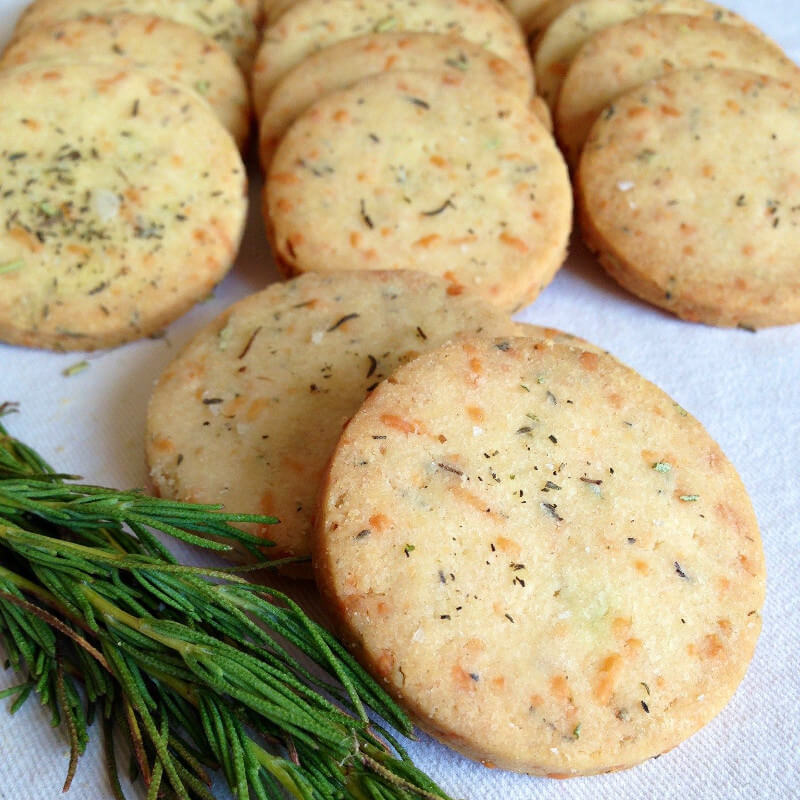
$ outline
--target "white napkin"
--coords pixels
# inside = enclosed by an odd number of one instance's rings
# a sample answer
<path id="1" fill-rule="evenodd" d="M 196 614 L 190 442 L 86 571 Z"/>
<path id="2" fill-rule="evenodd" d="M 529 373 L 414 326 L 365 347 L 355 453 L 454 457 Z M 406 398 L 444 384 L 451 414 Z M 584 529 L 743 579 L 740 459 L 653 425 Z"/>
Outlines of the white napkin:
<path id="1" fill-rule="evenodd" d="M 800 548 L 797 541 L 800 509 L 800 325 L 751 332 L 720 330 L 680 321 L 631 297 L 607 277 L 575 240 L 567 267 L 519 319 L 571 331 L 604 347 L 657 384 L 703 422 L 739 470 L 752 499 L 761 526 L 768 567 L 768 589 L 763 630 L 752 666 L 731 703 L 712 723 L 668 755 L 623 773 L 564 781 L 533 778 L 481 767 L 423 736 L 409 747 L 417 762 L 455 797 L 469 800 L 610 799 L 787 800 L 800 797 Z M 259 177 L 254 173 L 251 220 L 237 266 L 211 299 L 170 327 L 164 339 L 141 341 L 107 353 L 61 355 L 0 345 L 0 399 L 21 401 L 21 413 L 5 420 L 12 432 L 41 451 L 58 469 L 82 475 L 89 481 L 124 487 L 144 486 L 143 437 L 146 404 L 153 380 L 195 331 L 235 300 L 276 279 L 258 210 Z M 49 717 L 32 699 L 15 717 L 8 716 L 0 702 L 0 797 L 9 800 L 48 800 L 59 796 L 69 754 L 62 732 L 48 727 Z M 794 60 L 800 59 L 800 18 L 797 0 L 729 0 L 728 6 L 749 18 L 785 47 Z M 80 763 L 71 796 L 83 800 L 106 800 L 110 795 L 96 731 L 91 746 Z M 6 39 L 25 0 L 0 0 L 0 43 Z M 90 367 L 70 378 L 61 372 L 86 357 Z M 13 673 L 0 671 L 0 689 L 16 682 Z M 127 796 L 145 797 L 140 787 Z M 220 785 L 219 797 L 230 797 Z"/>

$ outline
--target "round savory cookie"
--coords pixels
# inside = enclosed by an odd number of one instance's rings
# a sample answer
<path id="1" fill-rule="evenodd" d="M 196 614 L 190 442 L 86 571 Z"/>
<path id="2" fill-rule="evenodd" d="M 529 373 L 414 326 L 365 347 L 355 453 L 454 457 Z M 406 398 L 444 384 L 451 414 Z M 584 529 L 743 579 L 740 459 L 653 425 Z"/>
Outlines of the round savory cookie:
<path id="1" fill-rule="evenodd" d="M 233 264 L 246 215 L 246 175 L 238 150 L 207 104 L 193 92 L 159 79 L 156 74 L 98 63 L 73 62 L 25 66 L 0 72 L 0 216 L 4 220 L 0 236 L 0 339 L 17 344 L 63 350 L 107 347 L 157 332 L 208 294 Z"/>
<path id="2" fill-rule="evenodd" d="M 800 83 L 800 70 L 777 45 L 743 27 L 721 24 L 712 19 L 678 14 L 646 14 L 597 33 L 585 44 L 574 58 L 562 85 L 556 110 L 556 123 L 559 142 L 570 166 L 576 167 L 582 147 L 595 120 L 618 96 L 650 80 L 673 70 L 709 67 L 747 69 Z"/>
<path id="3" fill-rule="evenodd" d="M 312 519 L 319 481 L 344 425 L 358 408 L 366 395 L 398 366 L 464 332 L 500 335 L 515 330 L 510 319 L 470 293 L 453 294 L 447 282 L 415 272 L 359 272 L 330 275 L 312 274 L 272 286 L 237 303 L 197 335 L 160 378 L 150 401 L 147 431 L 147 454 L 153 484 L 161 495 L 183 500 L 226 504 L 241 511 L 274 514 L 281 522 L 259 531 L 277 544 L 274 556 L 309 556 Z"/>
<path id="4" fill-rule="evenodd" d="M 231 55 L 245 72 L 249 72 L 258 42 L 258 30 L 253 19 L 257 9 L 255 0 L 182 0 L 77 0 L 35 0 L 21 15 L 14 32 L 16 38 L 36 27 L 47 26 L 69 20 L 92 16 L 107 17 L 114 14 L 127 13 L 158 16 L 193 27 L 213 39 Z"/>
<path id="5" fill-rule="evenodd" d="M 153 70 L 163 79 L 179 82 L 192 88 L 205 98 L 241 148 L 248 137 L 250 126 L 249 92 L 242 74 L 228 53 L 215 42 L 194 28 L 159 17 L 129 14 L 120 14 L 104 18 L 90 17 L 70 20 L 43 27 L 32 28 L 12 42 L 0 59 L 0 69 L 56 59 L 63 60 L 111 59 L 121 68 L 145 67 Z"/>
<path id="6" fill-rule="evenodd" d="M 478 43 L 494 54 L 504 59 L 528 78 L 531 92 L 533 88 L 532 69 L 524 38 L 515 19 L 499 0 L 427 0 L 423 3 L 413 0 L 299 0 L 282 14 L 278 20 L 266 30 L 254 64 L 252 80 L 253 103 L 258 119 L 263 115 L 270 94 L 283 74 L 314 52 L 343 40 L 368 34 L 394 31 L 438 33 L 456 36 Z"/>
<path id="7" fill-rule="evenodd" d="M 609 353 L 598 346 L 581 337 L 556 328 L 523 322 L 516 322 L 513 333 L 514 336 L 543 341 L 549 346 L 560 344 L 580 348 L 585 351 L 590 351 L 600 353 Z"/>
<path id="8" fill-rule="evenodd" d="M 555 110 L 561 86 L 572 59 L 593 34 L 619 23 L 645 13 L 656 14 L 676 13 L 707 17 L 721 23 L 745 26 L 755 31 L 753 26 L 737 14 L 705 0 L 582 0 L 570 4 L 554 19 L 542 33 L 536 44 L 533 60 L 537 89 L 550 106 L 551 110 Z"/>
<path id="9" fill-rule="evenodd" d="M 402 368 L 371 395 L 347 427 L 334 454 L 322 489 L 314 541 L 314 574 L 344 642 L 431 734 L 468 756 L 502 768 L 561 777 L 622 769 L 671 749 L 720 712 L 745 673 L 759 633 L 765 581 L 761 540 L 752 508 L 734 468 L 701 425 L 652 384 L 608 355 L 530 339 L 474 339 L 448 344 Z"/>
<path id="10" fill-rule="evenodd" d="M 378 75 L 320 99 L 291 126 L 274 155 L 265 189 L 265 218 L 279 265 L 288 273 L 350 269 L 416 269 L 448 278 L 456 291 L 466 285 L 503 307 L 517 309 L 532 301 L 551 279 L 564 260 L 571 224 L 571 190 L 565 166 L 552 138 L 521 99 L 487 83 L 477 92 L 469 80 L 455 80 L 452 73 L 397 72 Z"/>
<path id="11" fill-rule="evenodd" d="M 530 86 L 524 75 L 499 56 L 494 55 L 481 46 L 458 37 L 438 34 L 389 32 L 367 35 L 345 40 L 311 54 L 283 76 L 269 96 L 266 109 L 260 120 L 260 156 L 262 165 L 266 169 L 279 142 L 289 125 L 319 98 L 335 90 L 345 88 L 366 77 L 392 70 L 457 71 L 469 79 L 492 81 L 526 101 L 531 99 Z"/>
<path id="12" fill-rule="evenodd" d="M 597 120 L 583 151 L 576 180 L 584 239 L 611 276 L 634 294 L 685 319 L 716 325 L 750 328 L 800 322 L 800 141 L 796 135 L 800 121 L 800 92 L 796 85 L 745 71 L 708 69 L 675 72 L 627 93 L 614 102 L 613 111 Z"/>
<path id="13" fill-rule="evenodd" d="M 548 105 L 538 94 L 531 99 L 530 107 L 533 113 L 542 125 L 549 133 L 553 134 L 553 119 Z"/>

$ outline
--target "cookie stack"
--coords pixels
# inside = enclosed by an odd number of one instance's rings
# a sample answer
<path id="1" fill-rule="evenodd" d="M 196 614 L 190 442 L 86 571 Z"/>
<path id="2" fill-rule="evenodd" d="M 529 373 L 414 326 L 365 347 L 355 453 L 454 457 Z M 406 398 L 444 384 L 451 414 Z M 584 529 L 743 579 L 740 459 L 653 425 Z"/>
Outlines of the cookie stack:
<path id="1" fill-rule="evenodd" d="M 456 291 L 466 286 L 508 311 L 531 303 L 564 261 L 571 222 L 571 192 L 563 161 L 531 97 L 533 74 L 522 33 L 511 14 L 499 2 L 432 0 L 422 3 L 391 0 L 304 0 L 267 9 L 268 24 L 253 67 L 253 102 L 260 125 L 260 157 L 267 174 L 262 207 L 277 263 L 286 276 L 312 271 L 415 269 L 446 279 Z"/>
<path id="2" fill-rule="evenodd" d="M 800 287 L 797 258 L 800 231 L 800 145 L 795 134 L 800 93 L 800 71 L 774 42 L 733 12 L 702 0 L 563 0 L 535 1 L 513 5 L 531 37 L 537 87 L 554 113 L 556 135 L 574 174 L 577 204 L 584 240 L 610 275 L 634 294 L 683 318 L 709 324 L 750 329 L 800 321 Z"/>
<path id="3" fill-rule="evenodd" d="M 193 2 L 57 2 L 36 0 L 21 17 L 14 38 L 0 59 L 0 157 L 5 165 L 0 177 L 0 207 L 5 226 L 0 238 L 0 339 L 17 344 L 63 350 L 108 347 L 155 333 L 207 295 L 233 265 L 246 214 L 246 175 L 238 149 L 247 139 L 250 116 L 246 83 L 233 55 L 245 66 L 256 42 L 255 23 L 248 10 L 232 0 L 197 0 Z"/>

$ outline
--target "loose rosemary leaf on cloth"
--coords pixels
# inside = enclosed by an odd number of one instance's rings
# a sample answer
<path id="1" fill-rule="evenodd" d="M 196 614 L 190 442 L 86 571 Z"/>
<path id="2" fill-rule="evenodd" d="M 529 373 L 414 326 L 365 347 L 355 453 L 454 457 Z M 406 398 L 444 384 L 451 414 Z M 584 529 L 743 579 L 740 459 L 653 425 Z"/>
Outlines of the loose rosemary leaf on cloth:
<path id="1" fill-rule="evenodd" d="M 71 749 L 64 788 L 69 788 L 96 717 L 102 721 L 112 795 L 122 798 L 113 732 L 118 729 L 129 740 L 134 770 L 147 787 L 147 797 L 213 798 L 209 771 L 220 770 L 236 798 L 276 798 L 380 800 L 447 797 L 412 761 L 391 733 L 368 718 L 368 708 L 404 735 L 413 735 L 409 719 L 324 628 L 312 621 L 293 600 L 278 591 L 249 583 L 233 571 L 181 566 L 154 533 L 160 533 L 213 550 L 228 549 L 234 544 L 255 549 L 265 543 L 234 527 L 231 522 L 275 522 L 270 518 L 222 513 L 216 507 L 187 504 L 77 483 L 55 471 L 33 450 L 10 435 L 0 423 L 0 638 L 9 664 L 20 676 L 20 683 L 2 693 L 16 710 L 35 692 L 67 735 Z"/>

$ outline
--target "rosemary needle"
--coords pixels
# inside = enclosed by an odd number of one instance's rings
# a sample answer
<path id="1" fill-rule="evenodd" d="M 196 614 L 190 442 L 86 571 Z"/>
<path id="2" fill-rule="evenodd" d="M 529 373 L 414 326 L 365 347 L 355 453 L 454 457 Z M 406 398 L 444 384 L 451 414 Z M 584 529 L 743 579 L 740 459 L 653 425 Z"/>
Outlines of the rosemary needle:
<path id="1" fill-rule="evenodd" d="M 220 769 L 238 800 L 292 798 L 300 800 L 400 800 L 447 798 L 443 791 L 414 765 L 390 732 L 369 719 L 368 708 L 405 736 L 413 735 L 409 719 L 329 632 L 312 621 L 291 598 L 273 589 L 248 583 L 235 571 L 180 566 L 155 532 L 213 550 L 244 548 L 256 554 L 266 543 L 231 524 L 238 522 L 274 523 L 272 518 L 223 513 L 217 507 L 188 504 L 73 482 L 75 478 L 57 473 L 33 450 L 10 435 L 0 423 L 0 637 L 10 665 L 21 675 L 21 683 L 0 693 L 0 697 L 14 697 L 13 712 L 34 692 L 64 728 L 71 748 L 64 789 L 69 789 L 94 716 L 102 717 L 110 790 L 115 800 L 124 800 L 113 738 L 115 728 L 125 732 L 138 776 L 147 787 L 147 798 L 213 799 L 208 771 Z M 12 408 L 0 405 L 0 417 Z"/>

